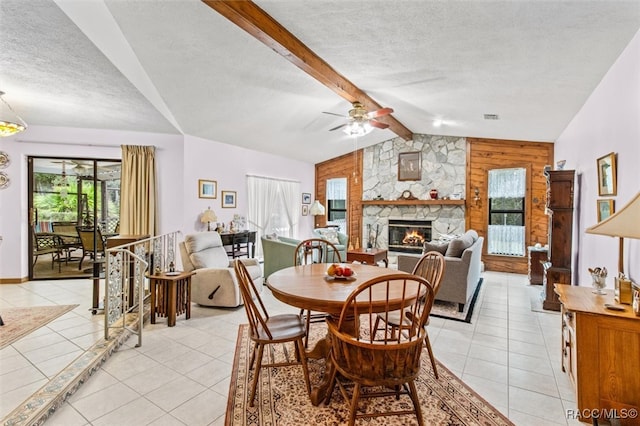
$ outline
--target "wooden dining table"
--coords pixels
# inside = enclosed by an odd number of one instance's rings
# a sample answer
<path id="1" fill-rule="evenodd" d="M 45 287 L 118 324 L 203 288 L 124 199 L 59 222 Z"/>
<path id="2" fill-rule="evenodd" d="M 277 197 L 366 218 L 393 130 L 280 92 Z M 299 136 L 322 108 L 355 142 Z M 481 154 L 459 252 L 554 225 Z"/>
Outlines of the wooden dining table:
<path id="1" fill-rule="evenodd" d="M 406 274 L 405 272 L 363 264 L 349 264 L 348 266 L 355 272 L 354 276 L 347 279 L 337 279 L 327 276 L 326 272 L 330 264 L 319 263 L 306 265 L 289 267 L 278 271 L 269 276 L 267 284 L 275 298 L 289 305 L 318 312 L 324 312 L 337 321 L 341 313 L 347 297 L 361 284 L 371 279 L 385 275 Z M 330 386 L 328 380 L 334 367 L 329 358 L 330 339 L 325 338 L 318 341 L 316 345 L 307 354 L 307 358 L 318 359 L 324 358 L 326 362 L 325 373 L 319 385 L 313 387 L 310 397 L 313 404 L 317 406 L 325 399 Z M 392 290 L 389 295 L 389 303 L 392 309 L 400 309 L 403 297 L 402 286 L 397 286 L 397 294 Z M 417 299 L 418 295 L 407 294 L 405 289 L 405 303 L 407 298 Z M 378 295 L 381 302 L 386 299 L 386 293 Z M 385 308 L 382 302 L 379 306 L 381 312 Z M 352 327 L 356 328 L 354 319 Z"/>

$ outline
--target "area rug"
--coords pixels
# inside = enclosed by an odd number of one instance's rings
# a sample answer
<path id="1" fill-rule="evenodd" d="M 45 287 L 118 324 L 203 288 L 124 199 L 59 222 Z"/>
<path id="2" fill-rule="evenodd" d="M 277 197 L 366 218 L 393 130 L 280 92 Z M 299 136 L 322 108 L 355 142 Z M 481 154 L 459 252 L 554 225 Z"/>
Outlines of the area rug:
<path id="1" fill-rule="evenodd" d="M 469 303 L 465 304 L 463 312 L 458 312 L 458 303 L 448 302 L 436 300 L 431 311 L 431 316 L 442 318 L 469 323 L 471 322 L 471 320 L 475 304 L 477 300 L 483 280 L 481 277 L 475 291 Z"/>
<path id="2" fill-rule="evenodd" d="M 79 306 L 77 303 L 73 305 L 64 305 L 46 306 L 24 307 L 4 308 L 0 310 L 0 315 L 4 323 L 0 328 L 0 350 L 55 319 Z"/>
<path id="3" fill-rule="evenodd" d="M 254 408 L 247 401 L 254 370 L 249 370 L 248 364 L 253 346 L 248 336 L 248 325 L 240 325 L 230 385 L 225 422 L 226 426 L 254 425 L 258 426 L 311 425 L 333 425 L 346 424 L 348 417 L 348 407 L 336 386 L 329 405 L 313 406 L 307 394 L 300 366 L 261 369 Z M 438 362 L 439 380 L 433 376 L 429 358 L 425 350 L 422 359 L 421 375 L 416 381 L 425 425 L 486 426 L 509 425 L 513 424 L 445 367 Z M 366 425 L 417 425 L 416 416 L 392 416 L 369 419 Z M 376 399 L 367 401 L 371 410 L 382 407 L 386 409 L 410 408 L 409 398 L 404 396 L 398 401 L 392 398 Z M 324 360 L 308 360 L 311 383 L 318 383 L 324 371 Z M 311 324 L 309 347 L 326 334 L 326 327 L 321 324 Z M 282 345 L 274 345 L 276 359 L 283 359 Z M 286 347 L 290 356 L 293 352 L 293 345 Z"/>

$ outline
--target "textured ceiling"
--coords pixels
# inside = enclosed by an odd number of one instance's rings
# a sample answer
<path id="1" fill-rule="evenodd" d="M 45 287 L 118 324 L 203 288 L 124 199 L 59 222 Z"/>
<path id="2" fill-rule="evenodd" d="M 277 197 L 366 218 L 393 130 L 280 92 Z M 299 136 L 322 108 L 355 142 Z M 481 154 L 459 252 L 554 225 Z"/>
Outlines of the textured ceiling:
<path id="1" fill-rule="evenodd" d="M 344 120 L 321 112 L 348 113 L 350 104 L 198 0 L 93 0 L 81 2 L 69 0 L 0 0 L 0 90 L 7 92 L 5 98 L 28 124 L 186 134 L 315 163 L 349 152 L 355 143 L 339 131 L 327 131 Z M 640 27 L 640 1 L 390 1 L 260 0 L 256 3 L 338 71 L 382 105 L 394 108 L 394 117 L 415 133 L 543 141 L 555 141 Z M 389 130 L 376 130 L 358 141 L 359 148 L 395 137 Z M 500 115 L 499 121 L 483 120 L 486 113 Z M 442 120 L 443 124 L 436 128 L 433 120 Z"/>

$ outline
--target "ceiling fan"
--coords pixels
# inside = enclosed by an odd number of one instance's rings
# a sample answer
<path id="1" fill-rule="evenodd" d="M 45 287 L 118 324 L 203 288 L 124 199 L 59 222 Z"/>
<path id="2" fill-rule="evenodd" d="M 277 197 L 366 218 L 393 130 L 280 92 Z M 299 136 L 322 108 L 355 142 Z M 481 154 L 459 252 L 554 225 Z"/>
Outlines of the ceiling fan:
<path id="1" fill-rule="evenodd" d="M 382 108 L 378 110 L 368 112 L 360 102 L 357 101 L 352 104 L 353 108 L 349 111 L 347 116 L 342 115 L 329 112 L 323 112 L 326 114 L 334 115 L 346 118 L 348 122 L 328 130 L 332 131 L 344 128 L 345 133 L 354 136 L 360 136 L 368 133 L 373 130 L 373 128 L 385 129 L 389 127 L 389 125 L 376 120 L 376 118 L 391 114 L 394 110 L 391 108 Z"/>

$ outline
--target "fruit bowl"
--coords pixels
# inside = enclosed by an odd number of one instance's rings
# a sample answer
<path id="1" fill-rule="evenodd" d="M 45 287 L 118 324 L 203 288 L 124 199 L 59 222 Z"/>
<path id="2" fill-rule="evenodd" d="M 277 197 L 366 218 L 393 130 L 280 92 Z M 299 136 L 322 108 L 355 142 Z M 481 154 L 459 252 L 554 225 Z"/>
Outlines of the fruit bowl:
<path id="1" fill-rule="evenodd" d="M 348 266 L 339 264 L 332 264 L 327 270 L 325 274 L 328 279 L 343 280 L 350 280 L 355 279 L 356 275 L 355 271 Z"/>
<path id="2" fill-rule="evenodd" d="M 354 272 L 349 276 L 344 276 L 332 275 L 326 274 L 326 278 L 328 279 L 337 280 L 342 280 L 346 281 L 351 280 L 355 280 L 357 276 L 358 275 Z"/>

